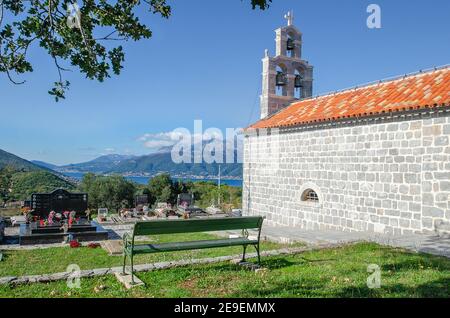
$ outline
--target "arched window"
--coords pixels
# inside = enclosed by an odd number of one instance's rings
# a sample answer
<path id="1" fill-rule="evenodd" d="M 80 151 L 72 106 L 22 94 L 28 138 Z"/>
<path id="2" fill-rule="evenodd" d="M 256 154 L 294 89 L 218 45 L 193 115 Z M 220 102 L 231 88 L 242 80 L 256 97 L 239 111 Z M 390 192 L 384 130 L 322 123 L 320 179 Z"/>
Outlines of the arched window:
<path id="1" fill-rule="evenodd" d="M 275 92 L 277 96 L 287 96 L 287 88 L 286 88 L 288 84 L 287 75 L 287 68 L 282 64 L 281 64 L 276 67 L 275 86 L 276 84 L 275 91 Z"/>
<path id="2" fill-rule="evenodd" d="M 299 47 L 297 43 L 300 39 L 301 35 L 295 30 L 291 29 L 291 30 L 287 32 L 286 47 L 286 56 L 293 58 L 299 58 Z"/>
<path id="3" fill-rule="evenodd" d="M 287 36 L 286 47 L 286 55 L 289 57 L 295 57 L 295 46 L 294 37 L 290 32 Z"/>
<path id="4" fill-rule="evenodd" d="M 304 191 L 302 195 L 302 201 L 313 202 L 318 202 L 319 200 L 319 198 L 317 194 L 314 190 L 310 189 L 308 189 Z"/>
<path id="5" fill-rule="evenodd" d="M 294 82 L 294 97 L 298 99 L 300 99 L 302 96 L 303 81 L 303 77 L 298 69 L 296 69 L 294 75 L 295 75 Z"/>

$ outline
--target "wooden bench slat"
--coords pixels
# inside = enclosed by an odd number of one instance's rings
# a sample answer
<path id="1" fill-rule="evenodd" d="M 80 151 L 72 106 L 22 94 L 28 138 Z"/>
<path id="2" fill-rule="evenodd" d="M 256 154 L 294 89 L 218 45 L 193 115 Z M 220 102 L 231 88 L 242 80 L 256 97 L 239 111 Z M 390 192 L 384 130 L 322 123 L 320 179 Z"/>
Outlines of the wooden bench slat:
<path id="1" fill-rule="evenodd" d="M 216 231 L 237 230 L 259 228 L 262 221 L 261 217 L 241 217 L 239 218 L 225 218 L 203 219 L 173 220 L 156 220 L 152 221 L 136 222 L 134 229 L 134 236 L 144 235 L 186 233 Z"/>
<path id="2" fill-rule="evenodd" d="M 209 240 L 195 241 L 177 242 L 154 244 L 142 244 L 134 246 L 133 251 L 134 254 L 165 252 L 176 251 L 189 250 L 219 247 L 237 246 L 257 244 L 259 242 L 256 240 L 252 240 L 245 238 L 231 238 L 229 239 Z"/>

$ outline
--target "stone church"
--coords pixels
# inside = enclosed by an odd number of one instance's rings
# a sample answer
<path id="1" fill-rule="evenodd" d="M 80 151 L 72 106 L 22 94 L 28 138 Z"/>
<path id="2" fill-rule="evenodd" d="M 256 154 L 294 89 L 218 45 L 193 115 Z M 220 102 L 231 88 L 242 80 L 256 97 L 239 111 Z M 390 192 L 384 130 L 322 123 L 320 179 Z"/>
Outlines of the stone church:
<path id="1" fill-rule="evenodd" d="M 347 231 L 364 231 L 391 234 L 426 233 L 436 232 L 441 227 L 448 228 L 450 219 L 450 67 L 444 67 L 367 85 L 312 98 L 313 78 L 313 67 L 302 58 L 302 34 L 293 24 L 292 15 L 287 15 L 288 25 L 276 30 L 276 56 L 269 56 L 267 49 L 263 61 L 263 84 L 261 100 L 261 119 L 246 129 L 244 139 L 244 168 L 243 205 L 244 215 L 264 215 L 267 224 L 312 229 L 329 229 Z"/>

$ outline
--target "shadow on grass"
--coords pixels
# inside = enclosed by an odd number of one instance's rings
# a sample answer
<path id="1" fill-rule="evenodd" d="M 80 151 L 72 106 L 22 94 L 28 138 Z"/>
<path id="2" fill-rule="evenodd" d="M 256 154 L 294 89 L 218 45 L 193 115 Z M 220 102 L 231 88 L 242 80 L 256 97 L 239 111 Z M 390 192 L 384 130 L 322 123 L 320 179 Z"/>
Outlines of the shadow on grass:
<path id="1" fill-rule="evenodd" d="M 304 262 L 295 262 L 288 260 L 284 258 L 276 258 L 278 259 L 274 259 L 262 260 L 261 265 L 262 267 L 267 268 L 270 270 L 285 268 L 293 266 L 302 264 Z"/>
<path id="2" fill-rule="evenodd" d="M 405 259 L 402 259 L 402 261 L 396 262 L 395 261 L 387 263 L 381 265 L 381 271 L 393 271 L 395 272 L 411 270 L 420 270 L 430 268 L 441 271 L 446 271 L 450 270 L 450 263 L 443 259 L 436 256 L 424 254 L 412 254 L 409 252 L 397 252 L 396 258 L 405 256 L 409 258 Z M 410 257 L 414 255 L 416 257 Z"/>
<path id="3" fill-rule="evenodd" d="M 0 261 L 0 266 L 6 266 L 6 262 L 9 257 L 9 253 L 6 251 L 1 251 L 0 249 L 0 254 L 2 254 L 2 257 Z"/>
<path id="4" fill-rule="evenodd" d="M 450 298 L 450 279 L 439 279 L 415 286 L 409 286 L 401 284 L 392 284 L 384 286 L 378 289 L 370 289 L 364 284 L 360 284 L 356 286 L 336 288 L 332 288 L 323 281 L 312 278 L 311 280 L 294 280 L 272 281 L 266 285 L 246 286 L 240 291 L 235 293 L 230 297 L 324 297 L 347 298 L 375 298 L 386 297 L 439 298 Z"/>
<path id="5" fill-rule="evenodd" d="M 306 263 L 303 261 L 295 262 L 280 258 L 281 259 L 270 259 L 261 261 L 261 267 L 269 270 L 273 270 L 286 268 L 303 264 Z M 221 263 L 217 264 L 210 264 L 207 269 L 211 271 L 227 272 L 252 271 L 249 268 L 242 265 L 230 263 Z M 180 271 L 182 269 L 187 270 L 191 272 L 200 272 L 204 271 L 203 265 L 195 265 L 193 266 L 179 267 Z M 257 262 L 253 259 L 246 260 L 250 263 L 257 264 Z"/>
<path id="6" fill-rule="evenodd" d="M 312 263 L 318 263 L 333 262 L 338 260 L 332 258 L 324 259 L 309 259 L 305 257 L 298 254 L 296 258 L 300 261 L 291 261 L 284 258 L 278 258 L 265 260 L 263 259 L 261 263 L 262 266 L 267 268 L 271 270 L 274 269 L 286 268 L 287 267 L 306 264 L 307 263 L 311 264 Z"/>
<path id="7" fill-rule="evenodd" d="M 306 280 L 308 281 L 297 279 L 286 279 L 279 281 L 271 281 L 268 283 L 255 284 L 253 283 L 245 285 L 241 290 L 229 295 L 232 297 L 247 297 L 251 298 L 254 297 L 258 298 L 275 297 L 287 297 L 291 298 L 302 297 L 332 297 L 333 295 L 326 291 L 326 287 L 324 282 L 319 280 Z"/>
<path id="8" fill-rule="evenodd" d="M 403 297 L 436 298 L 450 298 L 450 278 L 442 278 L 436 280 L 430 281 L 426 283 L 413 286 L 410 286 L 402 284 L 389 284 L 383 287 L 383 281 L 380 289 L 369 289 L 366 285 L 362 285 L 343 288 L 338 291 L 335 296 L 338 297 L 353 297 L 351 295 L 360 295 L 358 297 L 381 297 L 384 295 L 392 295 L 392 297 Z"/>

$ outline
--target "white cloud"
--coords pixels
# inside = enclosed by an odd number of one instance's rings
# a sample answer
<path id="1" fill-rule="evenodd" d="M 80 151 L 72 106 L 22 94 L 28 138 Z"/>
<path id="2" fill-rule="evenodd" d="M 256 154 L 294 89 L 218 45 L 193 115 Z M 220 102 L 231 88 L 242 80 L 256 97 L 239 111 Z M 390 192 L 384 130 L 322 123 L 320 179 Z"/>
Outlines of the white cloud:
<path id="1" fill-rule="evenodd" d="M 140 141 L 147 148 L 153 150 L 158 150 L 158 149 L 171 147 L 178 143 L 180 140 L 192 138 L 192 145 L 199 143 L 203 140 L 203 143 L 216 142 L 225 142 L 226 133 L 218 129 L 207 129 L 201 134 L 194 134 L 190 132 L 186 129 L 178 129 L 173 131 L 167 132 L 156 133 L 152 134 L 148 133 L 143 135 L 136 140 Z M 232 145 L 226 144 L 226 148 L 232 147 L 230 148 L 236 149 L 237 144 L 237 149 L 242 150 L 242 136 L 238 135 L 237 140 Z"/>
<path id="2" fill-rule="evenodd" d="M 169 132 L 164 132 L 153 134 L 148 133 L 138 138 L 138 141 L 142 142 L 145 147 L 151 149 L 157 150 L 163 147 L 169 147 L 174 145 L 182 138 L 189 138 L 189 134 L 183 134 L 177 131 L 173 131 Z"/>
<path id="3" fill-rule="evenodd" d="M 149 140 L 144 142 L 144 146 L 147 148 L 152 149 L 160 149 L 160 148 L 173 146 L 175 143 L 175 142 L 168 140 Z"/>

